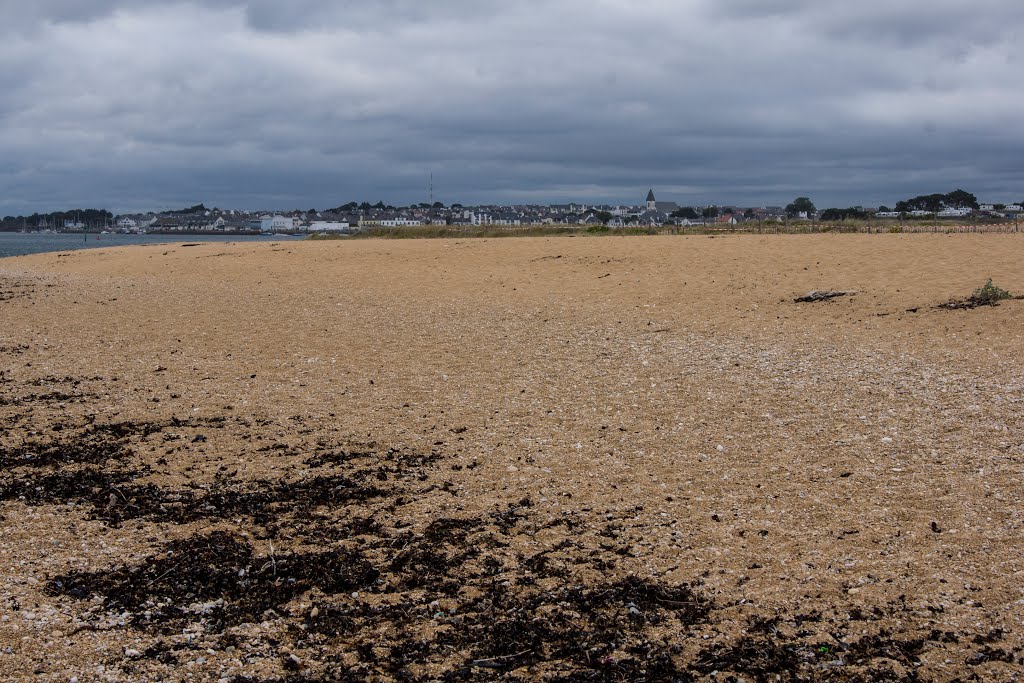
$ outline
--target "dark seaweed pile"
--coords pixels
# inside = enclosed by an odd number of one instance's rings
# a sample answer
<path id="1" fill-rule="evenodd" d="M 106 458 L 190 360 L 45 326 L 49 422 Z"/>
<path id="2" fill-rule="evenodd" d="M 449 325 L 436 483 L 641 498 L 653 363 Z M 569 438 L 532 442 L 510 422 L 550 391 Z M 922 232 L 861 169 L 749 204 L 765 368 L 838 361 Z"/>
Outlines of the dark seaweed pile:
<path id="1" fill-rule="evenodd" d="M 36 290 L 34 283 L 24 280 L 20 280 L 7 277 L 0 277 L 0 303 L 31 296 Z"/>
<path id="2" fill-rule="evenodd" d="M 179 526 L 198 522 L 201 530 L 157 546 L 140 561 L 93 571 L 53 575 L 46 586 L 49 595 L 87 607 L 98 597 L 102 613 L 121 615 L 126 628 L 147 634 L 152 644 L 124 667 L 142 678 L 148 666 L 174 667 L 201 651 L 231 648 L 278 659 L 280 681 L 432 680 L 685 681 L 712 675 L 723 681 L 919 681 L 918 666 L 929 652 L 974 637 L 970 668 L 992 663 L 1024 663 L 1018 650 L 1000 648 L 1001 632 L 977 636 L 921 627 L 849 637 L 878 621 L 916 623 L 907 605 L 899 602 L 866 611 L 748 616 L 742 635 L 736 635 L 734 606 L 707 597 L 699 579 L 686 585 L 631 574 L 631 548 L 618 541 L 622 525 L 609 521 L 596 536 L 573 533 L 586 522 L 577 513 L 544 522 L 529 497 L 511 501 L 484 513 L 438 515 L 423 521 L 423 501 L 460 501 L 460 491 L 443 473 L 461 467 L 449 461 L 443 441 L 424 454 L 368 444 L 334 444 L 300 418 L 291 425 L 260 424 L 303 439 L 301 443 L 259 445 L 250 456 L 295 461 L 302 466 L 279 479 L 241 479 L 222 469 L 213 478 L 172 487 L 152 484 L 153 467 L 139 454 L 142 443 L 203 445 L 222 430 L 243 445 L 253 422 L 239 417 L 99 424 L 93 418 L 29 431 L 21 414 L 17 437 L 8 434 L 0 446 L 0 499 L 33 505 L 74 504 L 112 529 L 131 521 Z M 0 396 L 23 396 L 6 410 L 64 400 L 44 393 L 29 394 L 5 376 L 0 383 Z M 563 526 L 561 542 L 545 545 L 530 542 L 539 531 Z M 182 633 L 202 632 L 196 643 Z"/>

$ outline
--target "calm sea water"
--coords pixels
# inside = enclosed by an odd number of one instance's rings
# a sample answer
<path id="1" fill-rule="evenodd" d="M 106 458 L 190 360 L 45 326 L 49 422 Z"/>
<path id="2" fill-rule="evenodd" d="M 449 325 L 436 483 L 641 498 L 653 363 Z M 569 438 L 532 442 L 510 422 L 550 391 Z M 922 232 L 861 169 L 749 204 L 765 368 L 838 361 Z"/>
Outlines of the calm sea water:
<path id="1" fill-rule="evenodd" d="M 47 252 L 56 252 L 80 249 L 179 242 L 249 242 L 293 240 L 298 238 L 276 235 L 243 236 L 239 235 L 158 235 L 88 234 L 88 240 L 84 240 L 81 234 L 9 233 L 0 231 L 0 258 L 4 257 Z"/>

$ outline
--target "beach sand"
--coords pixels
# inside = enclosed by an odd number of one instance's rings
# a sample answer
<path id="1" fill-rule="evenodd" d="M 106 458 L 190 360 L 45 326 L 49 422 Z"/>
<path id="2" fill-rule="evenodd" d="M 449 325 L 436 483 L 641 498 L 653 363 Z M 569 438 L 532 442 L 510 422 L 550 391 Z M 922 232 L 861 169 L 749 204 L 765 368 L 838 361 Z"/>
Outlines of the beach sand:
<path id="1" fill-rule="evenodd" d="M 1024 293 L 1024 236 L 1004 235 L 829 235 L 592 237 L 162 245 L 0 259 L 0 676 L 12 680 L 517 680 L 970 680 L 1009 680 L 1024 661 L 1024 358 L 1024 300 L 962 311 L 936 308 L 986 283 Z M 793 298 L 822 288 L 854 292 L 824 303 L 795 303 Z"/>

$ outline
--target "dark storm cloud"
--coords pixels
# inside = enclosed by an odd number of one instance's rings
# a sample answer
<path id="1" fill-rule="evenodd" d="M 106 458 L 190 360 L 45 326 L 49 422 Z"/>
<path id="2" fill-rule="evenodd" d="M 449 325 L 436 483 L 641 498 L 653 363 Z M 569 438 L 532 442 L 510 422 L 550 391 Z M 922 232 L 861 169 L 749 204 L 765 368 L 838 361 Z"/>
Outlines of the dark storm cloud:
<path id="1" fill-rule="evenodd" d="M 635 201 L 650 185 L 679 202 L 785 203 L 797 194 L 811 194 L 819 204 L 890 203 L 907 195 L 963 187 L 995 200 L 1024 198 L 1024 178 L 1017 162 L 1024 148 L 1019 119 L 1024 97 L 1019 85 L 1019 29 L 1024 26 L 1024 5 L 1004 0 L 950 1 L 648 0 L 415 1 L 237 0 L 40 0 L 2 3 L 0 54 L 0 210 L 6 213 L 76 204 L 104 204 L 116 209 L 149 208 L 200 201 L 238 207 L 323 207 L 358 198 L 403 203 L 423 200 L 429 171 L 444 201 Z"/>

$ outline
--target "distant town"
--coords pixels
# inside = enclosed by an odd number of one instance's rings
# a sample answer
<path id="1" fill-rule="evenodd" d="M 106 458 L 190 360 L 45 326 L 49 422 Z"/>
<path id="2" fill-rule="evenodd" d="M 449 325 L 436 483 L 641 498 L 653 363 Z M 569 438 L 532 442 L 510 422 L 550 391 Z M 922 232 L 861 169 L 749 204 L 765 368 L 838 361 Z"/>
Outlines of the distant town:
<path id="1" fill-rule="evenodd" d="M 542 205 L 491 205 L 467 206 L 438 202 L 399 207 L 389 205 L 351 202 L 332 209 L 252 212 L 229 209 L 209 208 L 202 204 L 179 210 L 116 215 L 102 209 L 81 209 L 3 218 L 0 231 L 61 232 L 173 233 L 302 234 L 327 233 L 350 234 L 376 229 L 427 226 L 594 226 L 613 228 L 648 228 L 717 226 L 723 228 L 754 222 L 759 224 L 804 221 L 837 222 L 879 219 L 913 220 L 1000 219 L 1018 220 L 1023 204 L 979 203 L 974 195 L 959 189 L 946 194 L 930 194 L 898 202 L 893 206 L 818 209 L 808 197 L 799 197 L 786 206 L 743 207 L 728 205 L 681 206 L 671 201 L 659 201 L 652 188 L 644 201 L 634 205 L 593 205 L 581 203 Z"/>

